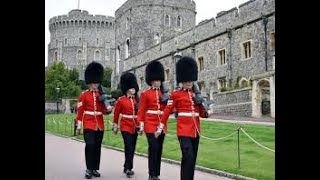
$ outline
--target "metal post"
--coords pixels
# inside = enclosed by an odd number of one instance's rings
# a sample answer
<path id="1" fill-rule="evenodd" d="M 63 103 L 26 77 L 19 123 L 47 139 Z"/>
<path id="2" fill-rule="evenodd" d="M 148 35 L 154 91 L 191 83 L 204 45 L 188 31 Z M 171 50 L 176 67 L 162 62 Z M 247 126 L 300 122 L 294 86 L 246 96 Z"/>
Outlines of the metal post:
<path id="1" fill-rule="evenodd" d="M 237 131 L 238 145 L 238 167 L 240 170 L 240 148 L 239 137 L 240 139 L 239 135 L 240 131 L 240 127 L 239 126 Z"/>

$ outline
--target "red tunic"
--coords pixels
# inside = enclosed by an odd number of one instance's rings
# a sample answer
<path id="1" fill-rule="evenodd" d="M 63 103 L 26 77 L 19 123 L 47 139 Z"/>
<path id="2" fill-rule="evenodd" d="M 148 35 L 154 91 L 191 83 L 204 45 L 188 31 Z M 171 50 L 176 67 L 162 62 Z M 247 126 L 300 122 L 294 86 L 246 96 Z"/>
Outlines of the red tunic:
<path id="1" fill-rule="evenodd" d="M 169 116 L 172 112 L 175 107 L 176 110 L 179 114 L 177 118 L 177 135 L 179 136 L 196 137 L 197 131 L 200 136 L 201 129 L 200 128 L 200 121 L 199 116 L 202 117 L 206 117 L 205 114 L 205 109 L 200 105 L 195 104 L 192 98 L 194 94 L 191 89 L 190 91 L 181 89 L 175 91 L 171 94 L 166 107 L 164 110 L 164 113 L 161 120 L 162 123 L 166 124 Z M 194 116 L 191 115 L 193 114 Z"/>
<path id="2" fill-rule="evenodd" d="M 140 104 L 138 112 L 138 116 L 137 121 L 139 125 L 141 123 L 139 122 L 144 122 L 144 129 L 145 133 L 154 133 L 157 129 L 158 125 L 159 126 L 163 111 L 166 105 L 165 104 L 160 102 L 160 98 L 162 95 L 162 93 L 160 89 L 156 89 L 150 88 L 150 89 L 146 90 L 141 93 L 140 100 Z M 163 130 L 165 134 L 167 131 L 167 126 L 165 122 Z"/>
<path id="3" fill-rule="evenodd" d="M 85 90 L 87 91 L 82 92 L 79 98 L 78 97 L 78 102 L 77 109 L 78 107 L 77 115 L 76 119 L 83 122 L 83 128 L 85 129 L 98 130 L 104 131 L 104 127 L 103 114 L 107 114 L 107 110 L 104 103 L 99 101 L 98 98 L 99 100 L 100 93 L 89 90 Z"/>
<path id="4" fill-rule="evenodd" d="M 123 131 L 125 131 L 131 134 L 134 134 L 135 132 L 135 128 L 138 127 L 137 118 L 134 108 L 137 103 L 136 99 L 135 98 L 131 98 L 126 96 L 121 96 L 123 97 L 119 97 L 115 104 L 114 117 L 114 118 L 113 122 L 117 124 L 118 124 L 119 120 L 119 115 L 121 114 L 120 126 L 120 130 Z"/>

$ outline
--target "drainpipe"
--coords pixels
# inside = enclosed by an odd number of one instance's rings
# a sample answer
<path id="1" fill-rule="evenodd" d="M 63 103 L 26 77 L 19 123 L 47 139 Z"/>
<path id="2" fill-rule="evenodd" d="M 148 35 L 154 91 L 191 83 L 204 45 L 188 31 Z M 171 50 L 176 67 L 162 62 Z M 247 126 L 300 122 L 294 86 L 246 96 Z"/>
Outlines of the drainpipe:
<path id="1" fill-rule="evenodd" d="M 231 43 L 232 34 L 231 29 L 228 28 L 227 31 L 227 33 L 229 41 L 229 45 L 228 56 L 227 60 L 228 66 L 227 73 L 228 71 L 228 77 L 229 85 L 231 88 L 232 84 L 232 62 L 231 58 L 232 52 L 231 53 L 232 49 L 232 41 Z"/>
<path id="2" fill-rule="evenodd" d="M 268 52 L 267 45 L 267 26 L 268 20 L 266 16 L 264 15 L 262 16 L 264 28 L 264 37 L 265 53 L 265 70 L 268 71 L 268 62 L 267 64 L 268 58 L 268 54 L 267 50 Z"/>

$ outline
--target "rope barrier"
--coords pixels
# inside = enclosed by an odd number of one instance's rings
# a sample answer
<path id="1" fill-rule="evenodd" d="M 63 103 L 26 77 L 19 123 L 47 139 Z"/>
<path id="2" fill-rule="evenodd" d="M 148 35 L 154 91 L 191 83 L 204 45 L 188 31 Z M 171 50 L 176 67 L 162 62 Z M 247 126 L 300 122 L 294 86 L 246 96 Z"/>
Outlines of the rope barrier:
<path id="1" fill-rule="evenodd" d="M 275 152 L 275 150 L 273 150 L 265 146 L 264 146 L 256 141 L 249 135 L 241 128 L 240 128 L 243 133 L 250 139 L 254 142 L 261 147 L 270 151 Z"/>
<path id="2" fill-rule="evenodd" d="M 202 135 L 200 137 L 204 138 L 205 139 L 211 140 L 212 141 L 216 141 L 220 140 L 225 139 L 237 133 L 237 131 L 234 132 L 224 137 L 214 139 L 214 138 L 207 137 Z"/>

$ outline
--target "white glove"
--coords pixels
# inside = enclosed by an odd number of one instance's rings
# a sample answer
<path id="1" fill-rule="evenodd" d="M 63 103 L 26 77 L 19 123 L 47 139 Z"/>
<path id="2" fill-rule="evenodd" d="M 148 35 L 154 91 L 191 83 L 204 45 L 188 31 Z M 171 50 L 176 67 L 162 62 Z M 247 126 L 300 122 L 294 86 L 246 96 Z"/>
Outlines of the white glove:
<path id="1" fill-rule="evenodd" d="M 116 134 L 117 134 L 118 130 L 118 124 L 114 123 L 112 129 L 113 133 Z"/>
<path id="2" fill-rule="evenodd" d="M 138 134 L 142 135 L 144 131 L 144 122 L 140 122 L 140 124 Z"/>
<path id="3" fill-rule="evenodd" d="M 77 122 L 77 130 L 80 130 L 82 126 L 82 123 L 79 119 Z"/>
<path id="4" fill-rule="evenodd" d="M 154 132 L 155 138 L 159 138 L 157 137 L 162 133 L 164 126 L 163 122 L 162 124 L 161 122 L 160 125 L 158 127 L 156 132 L 155 133 Z"/>

